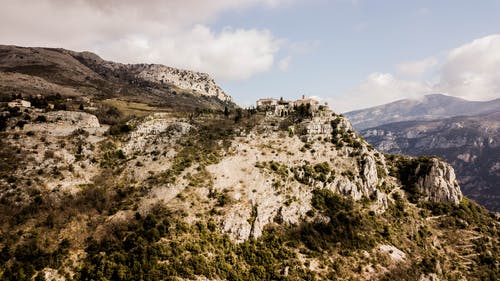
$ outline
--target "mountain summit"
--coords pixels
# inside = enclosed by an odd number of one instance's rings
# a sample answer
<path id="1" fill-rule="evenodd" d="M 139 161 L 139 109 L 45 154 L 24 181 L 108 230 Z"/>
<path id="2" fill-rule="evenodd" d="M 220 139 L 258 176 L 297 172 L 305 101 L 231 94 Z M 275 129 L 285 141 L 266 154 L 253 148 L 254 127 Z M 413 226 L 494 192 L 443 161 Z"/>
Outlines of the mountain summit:
<path id="1" fill-rule="evenodd" d="M 500 99 L 496 99 L 491 101 L 470 101 L 459 98 L 441 94 L 433 94 L 424 96 L 420 99 L 404 99 L 390 103 L 365 109 L 347 112 L 345 115 L 352 123 L 355 129 L 360 130 L 394 122 L 421 120 L 428 120 L 458 116 L 465 116 L 490 113 L 496 111 L 500 108 Z"/>

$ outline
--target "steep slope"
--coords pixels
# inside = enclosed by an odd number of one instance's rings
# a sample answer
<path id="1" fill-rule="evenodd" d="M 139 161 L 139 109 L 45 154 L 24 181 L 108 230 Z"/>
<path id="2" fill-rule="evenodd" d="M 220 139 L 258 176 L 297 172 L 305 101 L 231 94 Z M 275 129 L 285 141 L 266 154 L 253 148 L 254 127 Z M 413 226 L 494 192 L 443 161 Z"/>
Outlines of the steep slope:
<path id="1" fill-rule="evenodd" d="M 76 52 L 62 49 L 40 48 L 27 48 L 12 46 L 0 46 L 0 94 L 3 99 L 12 95 L 34 96 L 38 94 L 44 96 L 60 94 L 65 97 L 84 97 L 96 100 L 119 98 L 123 100 L 144 103 L 170 109 L 182 111 L 198 108 L 223 109 L 236 107 L 230 96 L 226 95 L 207 74 L 172 68 L 160 65 L 149 65 L 141 64 L 137 65 L 123 64 L 107 61 L 92 53 L 86 52 Z"/>
<path id="2" fill-rule="evenodd" d="M 55 280 L 272 280 L 461 280 L 497 279 L 498 275 L 499 221 L 493 215 L 462 196 L 451 165 L 435 158 L 415 158 L 407 156 L 384 156 L 360 138 L 344 117 L 322 111 L 314 117 L 295 115 L 277 117 L 251 111 L 236 110 L 227 115 L 211 113 L 185 114 L 157 113 L 128 121 L 126 129 L 112 135 L 89 113 L 62 111 L 45 113 L 32 111 L 13 118 L 9 123 L 25 119 L 24 129 L 8 129 L 1 133 L 0 157 L 5 160 L 0 164 L 0 278 L 4 280 L 29 280 L 33 278 Z"/>
<path id="3" fill-rule="evenodd" d="M 484 114 L 499 111 L 500 109 L 500 99 L 482 102 L 466 100 L 441 94 L 427 95 L 420 99 L 405 99 L 383 105 L 345 113 L 357 131 L 385 124 L 396 122 L 418 120 L 427 120 L 452 117 L 457 116 L 464 116 Z"/>
<path id="4" fill-rule="evenodd" d="M 362 136 L 379 150 L 390 153 L 401 153 L 418 156 L 423 155 L 438 155 L 451 163 L 457 172 L 461 188 L 466 195 L 494 211 L 500 212 L 500 112 L 490 114 L 466 117 L 458 117 L 429 121 L 414 121 L 393 123 L 360 131 Z"/>

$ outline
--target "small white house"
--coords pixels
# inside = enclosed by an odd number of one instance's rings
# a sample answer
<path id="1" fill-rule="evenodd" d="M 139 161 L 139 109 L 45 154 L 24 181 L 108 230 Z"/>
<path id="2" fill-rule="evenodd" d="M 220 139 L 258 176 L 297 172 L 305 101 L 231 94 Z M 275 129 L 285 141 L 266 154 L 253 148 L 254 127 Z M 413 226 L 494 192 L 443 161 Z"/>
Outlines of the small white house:
<path id="1" fill-rule="evenodd" d="M 23 100 L 19 99 L 17 99 L 10 102 L 8 102 L 8 107 L 12 108 L 15 107 L 23 107 L 27 108 L 31 107 L 31 103 L 28 101 Z"/>

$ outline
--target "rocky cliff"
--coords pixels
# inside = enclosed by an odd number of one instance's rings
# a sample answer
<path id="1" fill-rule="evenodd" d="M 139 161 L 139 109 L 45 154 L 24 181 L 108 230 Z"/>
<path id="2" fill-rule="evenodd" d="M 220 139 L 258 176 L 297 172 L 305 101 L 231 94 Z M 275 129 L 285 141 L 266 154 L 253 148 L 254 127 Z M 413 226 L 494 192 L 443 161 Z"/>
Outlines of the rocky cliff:
<path id="1" fill-rule="evenodd" d="M 163 112 L 129 120 L 118 132 L 112 133 L 89 113 L 64 111 L 46 112 L 27 111 L 9 121 L 12 126 L 2 133 L 0 154 L 3 158 L 0 197 L 2 236 L 0 247 L 4 264 L 1 269 L 2 278 L 19 279 L 21 270 L 25 276 L 43 276 L 48 279 L 89 280 L 101 274 L 115 280 L 145 277 L 155 280 L 169 276 L 184 279 L 314 279 L 329 280 L 336 276 L 360 279 L 439 278 L 443 280 L 480 274 L 474 267 L 481 264 L 482 272 L 494 272 L 495 262 L 485 262 L 475 257 L 482 254 L 486 260 L 496 260 L 497 253 L 493 248 L 499 238 L 488 234 L 497 231 L 498 224 L 485 211 L 463 198 L 450 165 L 437 158 L 418 158 L 381 154 L 358 136 L 346 118 L 335 114 L 324 114 L 311 118 L 291 116 L 279 117 L 248 111 L 220 114 L 182 115 Z M 20 254 L 29 245 L 36 250 L 27 256 Z M 455 237 L 465 237 L 460 247 L 455 245 Z M 36 236 L 19 236 L 20 231 L 36 233 Z M 482 239 L 481 247 L 475 247 L 474 239 Z M 35 264 L 41 254 L 50 257 Z M 15 125 L 21 119 L 26 122 L 22 128 Z M 136 262 L 132 268 L 124 265 Z"/>
<path id="2" fill-rule="evenodd" d="M 490 114 L 466 117 L 458 117 L 429 121 L 419 121 L 394 123 L 361 131 L 364 138 L 379 150 L 390 153 L 402 153 L 416 156 L 421 155 L 438 155 L 451 163 L 457 173 L 457 178 L 464 193 L 491 210 L 498 211 L 500 206 L 498 202 L 500 192 L 498 184 L 500 177 L 498 170 L 500 153 L 499 146 L 500 133 L 499 128 L 500 114 L 496 112 Z"/>
<path id="3" fill-rule="evenodd" d="M 436 157 L 416 157 L 382 154 L 358 135 L 345 117 L 320 109 L 316 112 L 293 111 L 282 117 L 255 111 L 230 108 L 219 110 L 230 104 L 204 75 L 173 70 L 157 65 L 126 65 L 107 62 L 92 53 L 78 53 L 57 49 L 9 48 L 0 48 L 0 58 L 5 59 L 0 76 L 7 85 L 0 85 L 11 92 L 37 90 L 41 97 L 30 97 L 34 108 L 10 108 L 2 102 L 0 133 L 0 280 L 395 280 L 482 280 L 499 276 L 499 221 L 496 217 L 462 195 L 450 165 Z M 190 88 L 183 90 L 170 83 L 174 81 Z M 50 89 L 63 92 L 58 95 L 46 93 Z M 208 84 L 205 94 L 196 93 Z"/>
<path id="4" fill-rule="evenodd" d="M 162 83 L 171 84 L 181 89 L 190 90 L 197 94 L 216 97 L 221 100 L 231 102 L 232 98 L 224 93 L 224 92 L 208 74 L 186 70 L 182 70 L 161 65 L 130 65 L 129 68 L 138 73 L 136 77 L 156 83 Z"/>

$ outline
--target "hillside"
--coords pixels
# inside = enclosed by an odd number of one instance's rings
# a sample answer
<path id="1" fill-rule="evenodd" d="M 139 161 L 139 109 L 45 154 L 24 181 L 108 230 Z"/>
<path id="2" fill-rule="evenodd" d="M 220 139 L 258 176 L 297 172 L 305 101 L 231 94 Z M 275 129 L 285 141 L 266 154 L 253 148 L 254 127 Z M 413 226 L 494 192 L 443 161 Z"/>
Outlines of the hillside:
<path id="1" fill-rule="evenodd" d="M 452 166 L 436 158 L 383 155 L 357 135 L 346 118 L 326 111 L 311 113 L 305 107 L 284 117 L 248 110 L 232 110 L 225 114 L 214 112 L 181 113 L 155 112 L 138 117 L 132 117 L 117 130 L 101 124 L 95 115 L 79 110 L 42 111 L 28 110 L 9 117 L 5 131 L 1 132 L 0 145 L 0 279 L 7 280 L 171 280 L 497 280 L 499 276 L 499 219 L 461 194 Z"/>
<path id="2" fill-rule="evenodd" d="M 428 121 L 413 121 L 393 123 L 361 131 L 360 134 L 370 143 L 380 150 L 389 153 L 401 153 L 418 156 L 423 155 L 438 155 L 451 163 L 457 173 L 457 177 L 464 194 L 482 204 L 491 210 L 500 212 L 500 160 L 500 112 L 490 114 L 466 117 L 458 117 Z"/>
<path id="3" fill-rule="evenodd" d="M 177 69 L 161 65 L 145 64 L 123 64 L 103 60 L 95 54 L 88 52 L 76 52 L 64 49 L 46 48 L 30 48 L 0 45 L 0 98 L 5 100 L 14 95 L 19 95 L 26 97 L 40 95 L 45 97 L 58 95 L 81 102 L 91 101 L 95 103 L 108 99 L 119 99 L 125 101 L 143 103 L 153 106 L 176 111 L 190 111 L 207 108 L 217 110 L 222 110 L 226 107 L 232 108 L 236 106 L 232 101 L 231 97 L 224 93 L 209 75 L 191 71 Z"/>
<path id="4" fill-rule="evenodd" d="M 485 114 L 500 111 L 500 99 L 482 102 L 476 101 L 469 101 L 454 97 L 441 94 L 424 95 L 421 99 L 405 99 L 386 104 L 365 109 L 348 112 L 344 114 L 352 123 L 357 131 L 390 123 L 405 121 L 428 120 L 446 118 L 457 116 L 467 116 Z"/>

